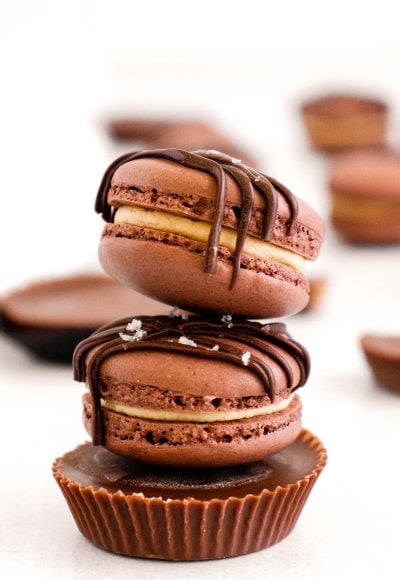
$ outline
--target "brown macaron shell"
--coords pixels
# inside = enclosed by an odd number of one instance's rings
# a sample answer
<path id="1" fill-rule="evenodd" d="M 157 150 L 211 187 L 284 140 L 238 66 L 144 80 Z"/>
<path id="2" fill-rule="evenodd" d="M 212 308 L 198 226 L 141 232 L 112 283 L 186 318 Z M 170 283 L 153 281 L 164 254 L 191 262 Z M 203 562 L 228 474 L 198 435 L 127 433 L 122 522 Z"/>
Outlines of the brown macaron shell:
<path id="1" fill-rule="evenodd" d="M 334 227 L 344 239 L 353 243 L 380 244 L 400 243 L 400 154 L 389 151 L 366 151 L 349 153 L 340 157 L 332 164 L 329 174 L 329 187 L 332 199 L 331 220 Z"/>
<path id="2" fill-rule="evenodd" d="M 334 94 L 319 98 L 305 103 L 302 108 L 302 113 L 310 142 L 315 149 L 326 151 L 338 151 L 353 148 L 381 145 L 385 142 L 387 125 L 388 111 L 386 104 L 380 100 L 350 95 Z"/>
<path id="3" fill-rule="evenodd" d="M 165 159 L 141 158 L 123 164 L 114 172 L 108 196 L 108 203 L 114 207 L 128 205 L 159 209 L 166 212 L 212 223 L 215 211 L 215 201 L 217 197 L 217 186 L 212 176 L 205 172 L 193 169 Z M 317 258 L 322 244 L 324 233 L 324 225 L 320 216 L 305 202 L 298 198 L 299 210 L 292 232 L 289 236 L 287 222 L 290 216 L 289 206 L 282 195 L 278 195 L 278 209 L 271 242 L 301 255 L 308 259 L 313 260 Z M 238 217 L 242 204 L 240 190 L 236 181 L 227 174 L 226 202 L 223 222 L 223 226 L 236 230 L 238 225 Z M 249 229 L 249 235 L 260 238 L 263 217 L 266 212 L 266 202 L 256 188 L 253 214 Z"/>
<path id="4" fill-rule="evenodd" d="M 172 351 L 146 348 L 146 343 L 133 345 L 134 350 L 125 350 L 122 343 L 118 354 L 113 351 L 100 362 L 96 376 L 91 379 L 91 395 L 84 396 L 84 422 L 89 432 L 93 432 L 93 396 L 97 402 L 101 398 L 102 444 L 115 453 L 156 464 L 189 467 L 217 467 L 255 461 L 276 452 L 290 444 L 297 436 L 301 428 L 301 404 L 299 398 L 292 395 L 294 389 L 304 383 L 307 366 L 305 351 L 290 352 L 290 347 L 278 346 L 265 337 L 262 348 L 268 347 L 269 353 L 229 337 L 230 332 L 228 328 L 223 336 L 215 337 L 206 348 L 200 347 L 206 337 L 200 333 L 189 334 L 191 340 L 197 340 L 196 346 L 182 346 L 177 336 L 168 338 L 166 347 Z M 89 351 L 86 360 L 88 378 L 102 348 L 102 344 Z M 261 365 L 268 369 L 267 387 L 252 365 Z M 219 420 L 217 416 L 227 412 L 236 414 L 245 413 L 242 417 Z M 223 358 L 225 352 L 237 352 L 238 358 L 236 364 Z M 130 414 L 115 408 L 115 403 L 138 409 Z M 273 404 L 280 406 L 268 415 L 261 409 Z M 167 417 L 170 411 L 181 414 L 172 420 Z M 112 334 L 110 338 L 110 348 L 118 344 Z M 209 419 L 194 417 L 200 413 L 208 413 Z M 219 355 L 212 351 L 212 343 L 218 345 Z M 79 358 L 86 356 L 83 348 Z M 190 412 L 187 420 L 183 414 Z M 241 357 L 246 353 L 242 363 Z"/>
<path id="5" fill-rule="evenodd" d="M 272 260 L 258 260 L 242 255 L 242 260 L 250 267 L 241 269 L 240 275 L 233 290 L 229 288 L 232 276 L 232 267 L 231 254 L 226 260 L 219 258 L 215 274 L 204 273 L 204 257 L 205 245 L 196 242 L 192 250 L 185 249 L 187 238 L 173 241 L 181 242 L 183 246 L 154 241 L 148 241 L 127 237 L 118 237 L 123 229 L 117 226 L 107 225 L 100 246 L 100 260 L 105 270 L 116 279 L 139 292 L 159 301 L 193 311 L 218 313 L 223 312 L 254 318 L 272 318 L 295 313 L 303 309 L 309 300 L 309 285 L 303 274 Z M 131 236 L 134 230 L 128 227 L 125 231 Z M 147 234 L 152 236 L 154 231 L 147 230 Z M 113 233 L 108 235 L 111 228 Z"/>
<path id="6" fill-rule="evenodd" d="M 361 346 L 377 383 L 379 385 L 387 389 L 400 392 L 400 336 L 364 335 L 361 340 Z"/>
<path id="7" fill-rule="evenodd" d="M 326 463 L 326 452 L 319 440 L 307 431 L 303 430 L 296 441 L 280 453 L 262 462 L 230 469 L 185 473 L 156 467 L 156 474 L 146 466 L 115 456 L 104 449 L 86 444 L 56 460 L 53 466 L 53 473 L 81 533 L 98 547 L 127 556 L 173 560 L 205 560 L 243 555 L 269 547 L 286 537 L 293 529 L 315 482 Z"/>
<path id="8" fill-rule="evenodd" d="M 204 271 L 204 258 L 206 244 L 183 236 L 123 223 L 125 224 L 106 224 L 100 246 L 100 260 L 106 272 L 129 286 L 160 301 L 199 311 L 228 312 L 241 316 L 257 318 L 275 317 L 292 314 L 304 308 L 309 298 L 308 282 L 301 271 L 276 260 L 241 254 L 240 272 L 232 289 L 233 252 L 219 245 L 216 272 L 209 274 Z M 114 207 L 138 206 L 211 223 L 214 217 L 217 188 L 215 181 L 209 174 L 165 159 L 144 158 L 127 162 L 118 167 L 113 176 L 107 202 Z M 324 231 L 322 219 L 304 202 L 298 200 L 299 208 L 298 215 L 289 233 L 290 208 L 283 195 L 278 194 L 277 216 L 269 243 L 289 250 L 308 259 L 315 259 L 319 253 Z M 237 230 L 242 204 L 240 190 L 235 180 L 227 173 L 227 194 L 222 225 L 233 230 Z M 255 197 L 248 233 L 259 240 L 266 211 L 266 202 L 255 187 Z"/>

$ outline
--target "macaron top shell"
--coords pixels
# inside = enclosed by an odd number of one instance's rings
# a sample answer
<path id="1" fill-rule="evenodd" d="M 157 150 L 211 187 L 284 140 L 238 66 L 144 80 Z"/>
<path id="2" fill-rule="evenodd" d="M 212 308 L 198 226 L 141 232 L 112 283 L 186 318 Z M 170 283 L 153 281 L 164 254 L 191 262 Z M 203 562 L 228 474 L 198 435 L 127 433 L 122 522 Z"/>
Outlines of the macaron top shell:
<path id="1" fill-rule="evenodd" d="M 114 207 L 130 204 L 153 208 L 157 207 L 156 195 L 175 196 L 179 194 L 184 198 L 192 198 L 193 202 L 179 204 L 174 196 L 169 202 L 168 206 L 162 207 L 160 202 L 160 208 L 171 213 L 193 217 L 197 212 L 199 219 L 212 222 L 212 216 L 205 211 L 205 204 L 201 202 L 201 198 L 214 202 L 217 198 L 217 185 L 215 179 L 207 173 L 183 166 L 170 161 L 150 158 L 136 160 L 125 163 L 117 169 L 112 178 L 107 202 Z M 324 224 L 319 215 L 303 200 L 296 198 L 298 206 L 296 222 L 314 234 L 314 242 L 303 247 L 296 247 L 297 253 L 303 255 L 309 259 L 315 259 L 318 255 L 324 232 Z M 238 219 L 242 205 L 242 195 L 238 183 L 228 174 L 226 178 L 226 204 L 231 210 L 224 213 L 224 225 L 233 229 L 237 229 Z M 283 223 L 289 221 L 291 217 L 291 209 L 286 198 L 278 193 L 277 200 L 277 216 Z M 294 249 L 290 239 L 286 237 L 281 229 L 276 228 L 270 240 L 278 245 Z M 267 212 L 267 202 L 256 186 L 254 192 L 254 211 Z M 256 231 L 250 231 L 253 236 L 261 237 L 261 227 Z M 149 191 L 153 193 L 152 197 L 140 196 L 140 191 L 144 194 Z"/>
<path id="2" fill-rule="evenodd" d="M 222 201 L 225 208 L 222 212 L 222 222 L 224 226 L 239 230 L 244 212 L 249 213 L 257 223 L 253 225 L 250 217 L 246 229 L 250 234 L 287 248 L 310 259 L 317 259 L 325 230 L 323 220 L 307 203 L 293 195 L 287 188 L 274 179 L 244 165 L 240 161 L 215 151 L 202 151 L 190 153 L 172 149 L 165 149 L 125 155 L 115 161 L 106 172 L 97 197 L 96 208 L 108 222 L 113 220 L 111 206 L 134 205 L 160 209 L 179 215 L 189 216 L 211 222 L 218 218 L 216 204 Z M 222 187 L 214 175 L 218 169 L 222 170 L 225 182 Z M 253 192 L 251 203 L 247 198 L 249 187 Z M 159 195 L 169 196 L 168 201 L 158 199 Z M 299 243 L 298 236 L 308 239 Z M 211 200 L 210 210 L 205 200 Z M 259 209 L 259 216 L 253 215 Z"/>
<path id="3" fill-rule="evenodd" d="M 264 396 L 266 392 L 266 387 L 260 376 L 253 372 L 249 372 L 245 365 L 238 366 L 232 363 L 214 358 L 201 358 L 196 355 L 196 347 L 191 347 L 183 354 L 173 352 L 141 350 L 139 355 L 137 351 L 127 351 L 114 355 L 103 362 L 100 368 L 99 373 L 103 381 L 114 380 L 124 377 L 127 383 L 153 385 L 179 393 L 205 397 L 210 395 L 225 398 L 252 396 Z M 295 359 L 281 348 L 272 344 L 270 346 L 272 355 L 263 354 L 260 350 L 248 345 L 244 346 L 241 342 L 224 338 L 215 340 L 215 347 L 223 345 L 241 352 L 242 356 L 267 361 L 271 372 L 275 378 L 274 397 L 276 401 L 283 397 L 287 397 L 292 386 L 300 384 L 300 369 Z M 273 355 L 280 357 L 285 356 L 292 375 L 292 380 L 289 384 L 283 368 L 274 360 Z M 91 355 L 96 357 L 96 348 Z"/>

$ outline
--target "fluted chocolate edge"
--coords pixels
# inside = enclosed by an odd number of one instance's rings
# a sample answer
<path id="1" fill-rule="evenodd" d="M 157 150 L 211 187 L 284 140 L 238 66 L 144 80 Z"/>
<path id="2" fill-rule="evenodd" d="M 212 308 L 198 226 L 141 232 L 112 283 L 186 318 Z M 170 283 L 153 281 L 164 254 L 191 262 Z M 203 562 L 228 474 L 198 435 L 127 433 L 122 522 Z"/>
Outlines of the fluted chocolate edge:
<path id="1" fill-rule="evenodd" d="M 264 490 L 258 495 L 247 495 L 242 498 L 214 499 L 206 501 L 193 499 L 165 500 L 156 497 L 148 498 L 140 494 L 127 495 L 119 491 L 112 494 L 103 488 L 95 489 L 78 484 L 63 476 L 58 469 L 59 458 L 53 463 L 53 474 L 68 504 L 78 528 L 85 537 L 99 547 L 112 552 L 129 556 L 173 560 L 207 560 L 242 555 L 266 548 L 282 540 L 292 531 L 314 484 L 327 462 L 327 453 L 319 439 L 307 430 L 303 430 L 299 438 L 315 452 L 316 462 L 314 469 L 303 478 L 292 484 L 272 490 Z"/>

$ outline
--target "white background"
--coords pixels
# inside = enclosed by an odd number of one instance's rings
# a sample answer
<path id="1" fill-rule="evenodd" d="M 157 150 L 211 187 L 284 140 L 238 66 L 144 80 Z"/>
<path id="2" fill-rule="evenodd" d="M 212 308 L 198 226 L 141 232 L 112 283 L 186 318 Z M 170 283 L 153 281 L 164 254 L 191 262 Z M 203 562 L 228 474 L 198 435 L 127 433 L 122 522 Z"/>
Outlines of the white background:
<path id="1" fill-rule="evenodd" d="M 396 2 L 256 2 L 170 2 L 1 2 L 0 35 L 1 62 L 0 117 L 1 177 L 0 292 L 33 279 L 86 268 L 98 269 L 96 254 L 102 220 L 93 211 L 94 196 L 103 170 L 118 152 L 101 130 L 108 114 L 124 111 L 139 114 L 202 115 L 230 133 L 259 158 L 261 165 L 327 216 L 326 160 L 308 149 L 297 110 L 300 100 L 325 89 L 359 90 L 386 98 L 392 107 L 391 141 L 400 145 L 400 45 Z M 72 382 L 70 369 L 39 363 L 5 340 L 0 340 L 1 436 L 0 571 L 3 578 L 119 578 L 124 577 L 200 579 L 204 577 L 298 579 L 399 578 L 400 471 L 398 464 L 400 397 L 375 388 L 358 348 L 358 338 L 364 331 L 399 332 L 400 252 L 398 247 L 374 249 L 346 247 L 330 231 L 316 269 L 330 278 L 330 293 L 321 312 L 288 320 L 289 329 L 311 352 L 314 372 L 302 394 L 305 425 L 319 435 L 329 450 L 329 464 L 319 480 L 293 534 L 278 546 L 246 557 L 206 563 L 167 563 L 123 558 L 97 550 L 81 537 L 50 474 L 51 461 L 86 438 L 80 419 L 82 386 Z"/>

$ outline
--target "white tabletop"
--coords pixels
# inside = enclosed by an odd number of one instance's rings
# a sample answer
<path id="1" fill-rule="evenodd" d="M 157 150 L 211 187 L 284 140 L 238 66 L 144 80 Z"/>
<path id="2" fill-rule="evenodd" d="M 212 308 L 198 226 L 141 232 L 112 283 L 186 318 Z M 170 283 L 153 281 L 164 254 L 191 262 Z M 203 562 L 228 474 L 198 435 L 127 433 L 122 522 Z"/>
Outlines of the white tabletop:
<path id="1" fill-rule="evenodd" d="M 302 392 L 304 425 L 319 436 L 328 448 L 329 462 L 315 486 L 293 533 L 277 546 L 251 555 L 222 561 L 175 563 L 129 559 L 98 550 L 80 535 L 51 473 L 51 462 L 87 438 L 81 422 L 81 397 L 84 387 L 72 381 L 70 368 L 39 362 L 5 339 L 0 338 L 1 436 L 0 574 L 2 578 L 72 579 L 142 577 L 148 579 L 201 579 L 208 576 L 229 579 L 319 580 L 365 578 L 395 579 L 400 575 L 398 552 L 400 511 L 399 423 L 400 397 L 375 387 L 357 344 L 363 331 L 400 332 L 400 248 L 357 248 L 344 245 L 329 230 L 323 253 L 312 271 L 325 274 L 330 282 L 328 297 L 318 312 L 286 320 L 292 335 L 307 346 L 312 356 L 312 375 Z M 2 259 L 1 292 L 31 279 L 78 270 L 98 268 L 95 254 L 102 222 L 92 210 L 96 187 L 107 163 L 118 153 L 100 131 L 99 118 L 119 105 L 144 113 L 203 111 L 260 156 L 261 165 L 327 216 L 326 161 L 307 147 L 294 105 L 318 77 L 324 86 L 339 80 L 366 90 L 376 88 L 393 103 L 400 102 L 396 54 L 388 50 L 380 60 L 329 58 L 329 75 L 319 54 L 280 55 L 273 61 L 266 54 L 238 55 L 235 62 L 222 55 L 167 53 L 163 66 L 152 52 L 146 58 L 115 51 L 97 58 L 93 46 L 81 55 L 73 42 L 68 52 L 66 31 L 57 45 L 57 32 L 46 27 L 55 54 L 42 38 L 31 53 L 17 50 L 15 66 L 25 62 L 24 75 L 9 74 L 15 85 L 16 102 L 11 97 L 2 120 L 6 164 L 3 170 L 1 244 Z M 398 108 L 394 109 L 393 134 L 399 126 Z M 99 62 L 107 62 L 108 71 L 95 69 Z M 21 125 L 16 136 L 15 115 L 21 116 Z M 27 24 L 22 33 L 34 34 Z M 236 70 L 244 71 L 239 84 Z"/>

